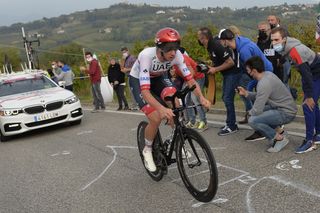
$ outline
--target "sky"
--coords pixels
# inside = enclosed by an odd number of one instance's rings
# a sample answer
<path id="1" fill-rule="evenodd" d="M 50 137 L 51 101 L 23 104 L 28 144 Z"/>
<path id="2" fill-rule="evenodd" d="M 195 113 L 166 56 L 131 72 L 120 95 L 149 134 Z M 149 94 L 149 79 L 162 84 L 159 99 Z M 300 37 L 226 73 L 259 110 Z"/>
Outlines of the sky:
<path id="1" fill-rule="evenodd" d="M 124 1 L 106 0 L 56 0 L 52 1 L 44 0 L 0 0 L 1 11 L 0 14 L 0 26 L 8 26 L 14 23 L 20 22 L 24 23 L 40 19 L 44 17 L 48 18 L 55 17 L 65 14 L 69 14 L 76 11 L 82 11 L 87 9 L 106 8 L 111 5 L 119 3 Z M 318 3 L 318 0 L 286 0 L 284 1 L 278 0 L 206 0 L 127 0 L 126 2 L 135 4 L 137 3 L 158 4 L 161 6 L 189 6 L 192 8 L 198 9 L 210 7 L 229 7 L 233 9 L 248 8 L 256 6 L 265 6 L 278 5 L 286 3 L 290 4 L 307 3 Z"/>

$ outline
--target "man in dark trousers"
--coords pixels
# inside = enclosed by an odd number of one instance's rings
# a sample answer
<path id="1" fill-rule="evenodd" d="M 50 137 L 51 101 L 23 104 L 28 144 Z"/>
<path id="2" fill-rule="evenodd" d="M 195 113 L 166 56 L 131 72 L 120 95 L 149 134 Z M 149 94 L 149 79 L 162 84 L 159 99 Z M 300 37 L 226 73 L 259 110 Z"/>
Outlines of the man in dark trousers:
<path id="1" fill-rule="evenodd" d="M 133 55 L 131 55 L 128 48 L 126 47 L 122 47 L 121 50 L 123 62 L 121 69 L 121 71 L 127 74 L 128 77 L 129 75 L 129 74 L 131 70 L 134 63 L 135 63 L 136 59 Z M 130 89 L 130 95 L 132 103 L 131 109 L 134 110 L 138 110 L 138 106 L 137 102 L 136 102 L 132 92 Z M 130 88 L 130 85 L 129 86 Z"/>
<path id="2" fill-rule="evenodd" d="M 117 110 L 119 110 L 118 111 L 123 109 L 123 102 L 124 104 L 124 110 L 129 110 L 128 103 L 124 94 L 125 80 L 125 74 L 122 72 L 121 71 L 120 64 L 116 62 L 116 61 L 113 57 L 110 61 L 110 64 L 108 68 L 108 79 L 115 92 L 116 92 L 119 106 Z"/>
<path id="3" fill-rule="evenodd" d="M 93 99 L 94 109 L 91 111 L 92 113 L 99 112 L 99 109 L 104 110 L 105 110 L 105 106 L 103 97 L 102 97 L 100 85 L 101 83 L 101 72 L 100 68 L 99 63 L 93 56 L 91 52 L 86 52 L 85 54 L 86 60 L 87 60 L 89 64 L 89 68 L 84 70 L 89 74 L 92 85 L 92 89 Z"/>
<path id="4" fill-rule="evenodd" d="M 235 89 L 238 83 L 239 75 L 238 77 L 239 72 L 236 67 L 232 56 L 234 56 L 233 51 L 222 46 L 218 37 L 213 37 L 210 29 L 204 27 L 199 29 L 198 34 L 198 41 L 200 45 L 204 46 L 207 50 L 212 61 L 215 66 L 209 67 L 208 74 L 214 74 L 218 72 L 221 72 L 223 76 L 223 101 L 224 101 L 227 113 L 226 124 L 224 127 L 222 127 L 218 135 L 222 136 L 237 132 L 238 131 L 238 127 L 236 123 L 236 120 L 234 104 Z"/>
<path id="5" fill-rule="evenodd" d="M 320 144 L 320 113 L 319 109 L 318 102 L 320 95 L 320 56 L 309 48 L 296 39 L 288 36 L 284 28 L 278 27 L 271 30 L 271 37 L 273 48 L 279 53 L 284 56 L 288 59 L 294 64 L 301 75 L 302 84 L 302 88 L 304 93 L 304 100 L 302 105 L 305 119 L 306 131 L 306 137 L 301 146 L 296 149 L 296 153 L 303 153 L 311 151 L 317 148 L 316 144 Z"/>

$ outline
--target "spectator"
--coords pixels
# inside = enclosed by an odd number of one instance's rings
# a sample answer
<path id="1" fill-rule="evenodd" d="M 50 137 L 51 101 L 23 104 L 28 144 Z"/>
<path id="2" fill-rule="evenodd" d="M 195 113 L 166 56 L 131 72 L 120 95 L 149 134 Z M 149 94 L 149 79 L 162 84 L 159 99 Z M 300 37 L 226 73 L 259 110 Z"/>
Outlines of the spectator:
<path id="1" fill-rule="evenodd" d="M 231 25 L 227 28 L 230 30 L 237 36 L 240 36 L 241 34 L 241 33 L 238 27 L 234 25 Z"/>
<path id="2" fill-rule="evenodd" d="M 57 62 L 58 65 L 61 70 L 60 74 L 57 74 L 55 71 L 55 69 L 53 69 L 53 73 L 55 77 L 56 77 L 58 81 L 64 81 L 64 85 L 65 89 L 72 91 L 73 91 L 73 84 L 74 74 L 69 66 L 64 62 L 60 60 L 60 61 Z"/>
<path id="3" fill-rule="evenodd" d="M 264 61 L 258 56 L 254 56 L 246 61 L 245 65 L 248 74 L 259 82 L 257 84 L 256 92 L 249 92 L 242 87 L 238 87 L 239 94 L 255 101 L 252 108 L 249 112 L 250 116 L 249 121 L 249 125 L 255 130 L 261 133 L 271 142 L 272 146 L 266 151 L 271 152 L 279 152 L 287 145 L 289 141 L 286 137 L 283 130 L 279 127 L 290 122 L 294 119 L 297 112 L 297 107 L 289 91 L 283 83 L 271 72 L 264 72 Z"/>
<path id="4" fill-rule="evenodd" d="M 200 101 L 198 97 L 192 92 L 193 93 L 189 93 L 186 97 L 186 105 L 190 106 L 194 104 L 195 106 L 196 104 L 196 109 L 199 116 L 200 122 L 196 122 L 196 115 L 194 109 L 194 108 L 187 109 L 186 112 L 187 118 L 186 118 L 188 122 L 186 125 L 187 127 L 196 129 L 201 132 L 202 132 L 208 129 L 207 121 L 206 117 L 206 113 L 204 109 L 200 104 Z M 205 79 L 205 75 L 203 73 L 197 72 L 197 64 L 192 58 L 185 54 L 185 49 L 181 47 L 179 49 L 180 51 L 183 55 L 184 61 L 187 67 L 190 71 L 194 79 L 198 84 L 199 85 L 200 89 L 203 89 Z M 176 74 L 183 80 L 183 74 L 182 72 L 177 65 L 173 65 Z M 187 86 L 188 86 L 186 82 L 183 83 L 183 88 Z"/>
<path id="5" fill-rule="evenodd" d="M 58 85 L 59 80 L 55 77 L 53 71 L 57 74 L 59 75 L 62 71 L 61 70 L 56 61 L 52 61 L 51 63 L 52 71 L 51 69 L 52 73 L 52 80 L 56 82 Z"/>
<path id="6" fill-rule="evenodd" d="M 234 105 L 234 99 L 235 89 L 238 82 L 237 71 L 235 65 L 233 58 L 232 60 L 233 50 L 227 49 L 221 45 L 218 37 L 213 38 L 211 31 L 208 28 L 204 27 L 199 29 L 198 34 L 198 40 L 200 45 L 204 46 L 207 50 L 212 61 L 214 66 L 209 68 L 208 74 L 214 74 L 218 72 L 221 72 L 223 76 L 223 98 L 227 111 L 226 126 L 222 127 L 218 134 L 220 136 L 222 136 L 237 132 L 239 127 L 236 124 L 236 119 Z"/>
<path id="7" fill-rule="evenodd" d="M 283 81 L 287 86 L 289 89 L 289 82 L 291 70 L 291 65 L 289 61 L 287 60 L 286 59 L 283 63 Z M 267 21 L 270 25 L 271 30 L 277 27 L 280 27 L 280 18 L 274 15 L 270 15 L 267 17 Z M 288 35 L 289 35 L 288 29 L 284 28 L 287 36 Z"/>
<path id="8" fill-rule="evenodd" d="M 56 77 L 55 77 L 53 72 L 52 69 L 48 68 L 50 69 L 47 69 L 47 74 L 49 75 L 50 79 L 54 81 L 54 82 L 58 84 L 58 81 Z"/>
<path id="9" fill-rule="evenodd" d="M 136 61 L 136 58 L 130 54 L 129 49 L 126 47 L 122 47 L 121 49 L 122 55 L 123 61 L 124 59 L 123 65 L 121 69 L 121 71 L 127 74 L 128 77 L 129 75 L 129 74 L 135 61 Z M 130 92 L 130 97 L 132 102 L 131 109 L 134 110 L 139 110 L 138 105 L 135 99 L 131 90 L 129 90 Z M 129 87 L 131 87 L 130 84 L 129 82 Z"/>
<path id="10" fill-rule="evenodd" d="M 301 76 L 302 80 L 302 88 L 304 93 L 303 110 L 305 119 L 306 131 L 306 137 L 301 146 L 296 149 L 296 153 L 303 153 L 317 149 L 315 144 L 320 144 L 320 115 L 318 103 L 319 98 L 320 94 L 320 56 L 296 39 L 288 36 L 287 35 L 284 28 L 280 27 L 276 27 L 271 32 L 271 37 L 273 48 L 279 53 L 287 58 L 295 65 L 299 72 Z"/>
<path id="11" fill-rule="evenodd" d="M 267 21 L 270 25 L 271 29 L 275 28 L 280 26 L 280 20 L 277 16 L 273 15 L 269 15 L 267 18 Z"/>
<path id="12" fill-rule="evenodd" d="M 248 113 L 249 111 L 252 107 L 252 103 L 248 100 L 245 97 L 244 99 L 241 95 L 240 99 L 243 101 L 245 107 L 245 111 L 246 111 L 244 118 L 237 123 L 242 124 L 244 124 L 248 123 Z M 249 83 L 251 79 L 246 72 L 244 72 L 240 71 L 240 75 L 238 85 L 247 88 L 248 84 Z M 232 25 L 227 28 L 232 31 L 235 36 L 240 36 L 241 34 L 241 33 L 238 27 Z M 237 60 L 237 67 L 239 68 L 238 54 L 236 50 L 233 50 Z"/>
<path id="13" fill-rule="evenodd" d="M 86 60 L 87 60 L 89 64 L 89 68 L 85 68 L 84 70 L 89 74 L 92 85 L 93 102 L 94 108 L 91 112 L 94 113 L 99 112 L 99 109 L 104 110 L 105 110 L 105 106 L 103 97 L 102 97 L 100 85 L 101 83 L 101 70 L 99 64 L 97 60 L 93 58 L 93 56 L 91 52 L 86 52 L 85 54 Z"/>
<path id="14" fill-rule="evenodd" d="M 239 65 L 242 73 L 246 72 L 245 66 L 245 62 L 250 58 L 253 56 L 258 56 L 263 60 L 265 68 L 264 70 L 268 71 L 272 71 L 273 70 L 271 62 L 268 60 L 256 44 L 247 38 L 242 36 L 235 36 L 233 32 L 231 30 L 227 29 L 220 33 L 220 39 L 223 44 L 224 42 L 224 46 L 228 46 L 232 49 L 237 51 L 239 59 L 238 60 Z M 261 140 L 265 139 L 265 136 L 256 131 L 252 134 L 244 140 L 249 141 Z M 256 85 L 257 81 L 253 79 L 247 85 L 247 90 L 252 91 Z M 246 106 L 246 110 L 248 110 L 246 114 L 246 121 L 247 119 L 250 111 L 252 107 L 252 104 L 250 100 L 246 99 L 250 104 L 251 105 Z"/>
<path id="15" fill-rule="evenodd" d="M 275 74 L 282 82 L 284 78 L 283 69 L 283 65 L 284 61 L 282 56 L 274 50 L 271 44 L 270 34 L 271 30 L 269 23 L 268 23 L 264 21 L 258 24 L 258 38 L 257 45 L 261 50 L 269 61 L 272 63 L 274 75 Z"/>
<path id="16" fill-rule="evenodd" d="M 119 106 L 117 110 L 119 110 L 118 111 L 123 109 L 123 104 L 125 105 L 124 110 L 129 110 L 128 103 L 124 94 L 125 80 L 125 74 L 122 72 L 121 71 L 120 64 L 115 62 L 117 61 L 115 59 L 111 59 L 110 62 L 110 64 L 108 68 L 108 79 L 115 92 L 116 92 Z"/>

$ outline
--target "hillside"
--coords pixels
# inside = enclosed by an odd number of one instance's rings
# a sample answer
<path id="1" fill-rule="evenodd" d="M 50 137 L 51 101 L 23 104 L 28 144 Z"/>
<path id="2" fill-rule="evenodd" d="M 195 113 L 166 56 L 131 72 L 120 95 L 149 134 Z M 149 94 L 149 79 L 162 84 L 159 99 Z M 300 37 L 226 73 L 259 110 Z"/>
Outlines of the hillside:
<path id="1" fill-rule="evenodd" d="M 258 22 L 264 20 L 270 14 L 278 15 L 281 19 L 283 24 L 306 23 L 313 23 L 320 5 L 285 5 L 259 8 L 255 7 L 247 9 L 233 10 L 229 8 L 208 8 L 200 10 L 194 9 L 187 7 L 161 7 L 146 5 L 117 4 L 107 8 L 83 11 L 57 17 L 53 18 L 46 18 L 28 23 L 17 23 L 7 27 L 0 27 L 0 45 L 13 46 L 22 48 L 21 27 L 24 27 L 29 36 L 36 34 L 40 37 L 42 49 L 49 49 L 74 42 L 82 46 L 101 51 L 107 51 L 118 50 L 120 46 L 125 45 L 131 46 L 135 41 L 142 40 L 152 39 L 156 31 L 161 27 L 168 26 L 178 29 L 182 34 L 191 26 L 197 28 L 201 26 L 214 25 L 219 28 L 234 25 L 238 26 L 245 35 L 252 36 L 256 33 L 256 26 Z"/>

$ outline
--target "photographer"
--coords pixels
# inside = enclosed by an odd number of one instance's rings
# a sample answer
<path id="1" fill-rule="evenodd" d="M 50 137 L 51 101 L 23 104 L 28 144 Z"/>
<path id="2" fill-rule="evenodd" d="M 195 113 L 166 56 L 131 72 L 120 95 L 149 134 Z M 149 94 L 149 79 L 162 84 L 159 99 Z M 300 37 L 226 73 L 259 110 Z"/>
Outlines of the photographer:
<path id="1" fill-rule="evenodd" d="M 245 62 L 246 71 L 253 79 L 257 80 L 256 92 L 251 92 L 239 86 L 238 89 L 239 94 L 255 102 L 254 103 L 252 108 L 249 112 L 250 117 L 249 118 L 248 123 L 254 130 L 259 132 L 268 139 L 272 146 L 266 152 L 279 152 L 287 145 L 289 141 L 286 137 L 283 130 L 279 127 L 290 122 L 294 119 L 297 112 L 297 107 L 289 91 L 281 80 L 276 75 L 271 72 L 266 72 L 264 66 L 263 60 L 258 56 L 253 56 Z"/>
<path id="2" fill-rule="evenodd" d="M 238 83 L 239 75 L 240 73 L 235 65 L 236 63 L 234 62 L 237 58 L 234 53 L 230 48 L 226 48 L 222 46 L 218 37 L 213 38 L 211 31 L 208 28 L 204 27 L 198 30 L 198 41 L 200 45 L 204 46 L 207 50 L 214 65 L 215 66 L 209 67 L 208 74 L 214 74 L 218 72 L 221 72 L 223 76 L 223 91 L 222 98 L 224 102 L 227 111 L 226 126 L 222 127 L 218 135 L 222 136 L 237 132 L 239 127 L 236 125 L 236 121 L 235 108 L 234 103 L 235 89 Z"/>

